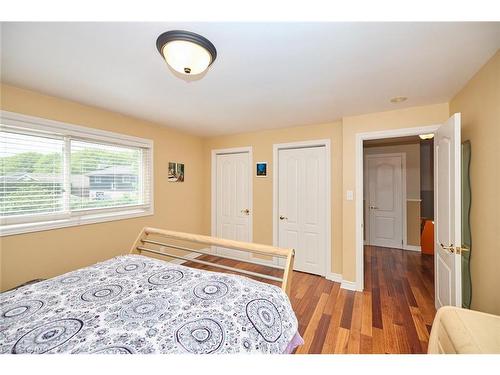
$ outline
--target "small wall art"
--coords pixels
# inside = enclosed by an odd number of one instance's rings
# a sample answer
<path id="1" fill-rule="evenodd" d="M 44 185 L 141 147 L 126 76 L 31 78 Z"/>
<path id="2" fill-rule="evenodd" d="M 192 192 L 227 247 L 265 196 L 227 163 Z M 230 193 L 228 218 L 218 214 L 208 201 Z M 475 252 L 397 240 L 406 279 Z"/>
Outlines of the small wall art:
<path id="1" fill-rule="evenodd" d="M 257 162 L 256 165 L 256 176 L 259 177 L 267 177 L 267 162 Z"/>
<path id="2" fill-rule="evenodd" d="M 183 182 L 184 180 L 184 164 L 182 163 L 169 162 L 168 165 L 168 181 L 171 182 Z"/>

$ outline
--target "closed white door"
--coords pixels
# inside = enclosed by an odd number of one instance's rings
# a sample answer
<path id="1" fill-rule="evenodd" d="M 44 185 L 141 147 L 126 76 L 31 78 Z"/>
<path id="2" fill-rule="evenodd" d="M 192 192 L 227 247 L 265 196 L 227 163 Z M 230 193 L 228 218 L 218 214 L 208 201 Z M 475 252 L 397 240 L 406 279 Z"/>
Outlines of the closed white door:
<path id="1" fill-rule="evenodd" d="M 239 153 L 221 154 L 216 155 L 216 237 L 247 242 L 251 242 L 250 223 L 252 211 L 250 205 L 250 182 L 250 156 L 248 152 Z M 250 253 L 236 250 L 221 248 L 216 248 L 216 252 L 221 255 L 226 255 L 248 260 Z"/>
<path id="2" fill-rule="evenodd" d="M 368 239 L 370 245 L 375 246 L 398 248 L 402 248 L 403 242 L 402 171 L 402 155 L 392 156 L 371 155 L 367 159 L 368 189 L 366 202 L 369 222 Z"/>
<path id="3" fill-rule="evenodd" d="M 461 257 L 460 253 L 461 241 L 461 158 L 460 149 L 461 145 L 460 134 L 460 114 L 455 114 L 435 132 L 434 148 L 435 160 L 434 178 L 435 184 L 435 300 L 436 308 L 447 305 L 461 306 Z"/>
<path id="4" fill-rule="evenodd" d="M 278 151 L 278 221 L 279 225 L 278 234 L 280 247 L 295 249 L 295 258 L 294 269 L 320 275 L 325 275 L 326 263 L 325 255 L 326 251 L 326 183 L 325 159 L 326 155 L 325 147 L 310 147 L 312 148 L 284 149 Z"/>

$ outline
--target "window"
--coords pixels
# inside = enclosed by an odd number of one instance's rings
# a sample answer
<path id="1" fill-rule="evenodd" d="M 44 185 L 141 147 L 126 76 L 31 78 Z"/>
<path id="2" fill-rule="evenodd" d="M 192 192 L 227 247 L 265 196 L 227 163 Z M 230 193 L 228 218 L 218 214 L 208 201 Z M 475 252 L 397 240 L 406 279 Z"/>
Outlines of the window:
<path id="1" fill-rule="evenodd" d="M 144 203 L 144 196 L 140 178 L 142 161 L 143 160 L 142 149 L 102 144 L 100 143 L 72 140 L 70 144 L 71 154 L 71 191 L 84 190 L 81 194 L 71 194 L 70 208 L 74 210 L 107 207 L 138 205 Z M 123 184 L 123 177 L 130 177 L 136 178 L 136 183 Z"/>
<path id="2" fill-rule="evenodd" d="M 0 139 L 0 234 L 4 235 L 146 215 L 152 214 L 152 176 L 151 172 L 152 142 L 148 140 L 41 119 L 16 114 L 2 111 L 1 116 Z"/>
<path id="3" fill-rule="evenodd" d="M 35 136 L 5 131 L 1 131 L 0 150 L 0 217 L 18 217 L 24 215 L 38 215 L 55 213 L 63 211 L 63 153 L 64 143 L 62 139 Z"/>

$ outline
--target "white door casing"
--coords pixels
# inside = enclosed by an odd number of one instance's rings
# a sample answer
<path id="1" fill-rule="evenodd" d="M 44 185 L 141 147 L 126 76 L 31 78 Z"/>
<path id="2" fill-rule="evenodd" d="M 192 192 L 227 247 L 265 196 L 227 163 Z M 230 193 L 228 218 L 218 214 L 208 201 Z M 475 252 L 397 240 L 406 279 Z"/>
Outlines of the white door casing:
<path id="1" fill-rule="evenodd" d="M 212 206 L 215 211 L 215 225 L 213 225 L 213 233 L 216 237 L 237 240 L 251 243 L 252 239 L 251 227 L 252 213 L 251 166 L 252 162 L 250 153 L 244 151 L 227 153 L 221 152 L 216 153 L 213 159 L 215 163 L 215 183 L 213 187 L 215 190 L 215 202 Z M 251 253 L 223 248 L 214 248 L 217 254 L 243 259 L 249 259 Z"/>
<path id="2" fill-rule="evenodd" d="M 366 140 L 414 136 L 436 132 L 441 124 L 430 125 L 406 128 L 356 133 L 355 138 L 355 192 L 354 196 L 355 206 L 355 229 L 356 263 L 355 281 L 343 281 L 348 289 L 360 291 L 364 290 L 364 266 L 363 262 L 364 256 L 363 229 L 364 231 L 363 198 L 364 198 L 363 189 L 365 180 L 364 175 L 364 157 L 363 142 Z M 345 199 L 349 200 L 348 194 Z"/>
<path id="3" fill-rule="evenodd" d="M 435 204 L 435 300 L 436 308 L 447 305 L 461 306 L 462 302 L 461 281 L 461 255 L 455 251 L 451 252 L 450 249 L 461 248 L 461 155 L 460 114 L 455 114 L 436 130 L 434 141 L 434 155 L 435 165 L 434 172 L 435 190 L 434 194 Z"/>
<path id="4" fill-rule="evenodd" d="M 367 236 L 368 244 L 375 246 L 398 248 L 403 248 L 403 227 L 404 223 L 403 216 L 403 157 L 400 153 L 399 155 L 370 155 L 366 157 L 367 173 L 367 193 L 366 200 L 368 225 L 367 226 Z"/>
<path id="5" fill-rule="evenodd" d="M 295 248 L 295 261 L 294 269 L 320 275 L 326 275 L 326 222 L 327 211 L 326 186 L 326 151 L 324 146 L 310 147 L 278 149 L 278 207 L 277 211 L 278 217 L 278 247 Z"/>

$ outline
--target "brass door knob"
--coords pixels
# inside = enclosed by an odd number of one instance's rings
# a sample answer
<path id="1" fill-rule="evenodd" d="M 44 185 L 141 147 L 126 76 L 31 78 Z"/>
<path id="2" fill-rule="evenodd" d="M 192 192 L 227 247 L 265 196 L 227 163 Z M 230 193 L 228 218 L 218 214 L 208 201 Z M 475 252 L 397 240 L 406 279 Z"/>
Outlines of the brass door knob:
<path id="1" fill-rule="evenodd" d="M 282 215 L 280 215 L 279 219 L 281 220 L 285 220 L 286 219 L 287 221 L 288 218 Z"/>
<path id="2" fill-rule="evenodd" d="M 470 250 L 467 246 L 463 245 L 464 246 L 460 247 L 460 251 L 461 253 L 464 252 L 469 252 Z"/>
<path id="3" fill-rule="evenodd" d="M 452 243 L 450 246 L 445 246 L 444 244 L 440 243 L 440 246 L 445 250 L 452 254 L 456 253 L 455 252 L 455 248 Z"/>

